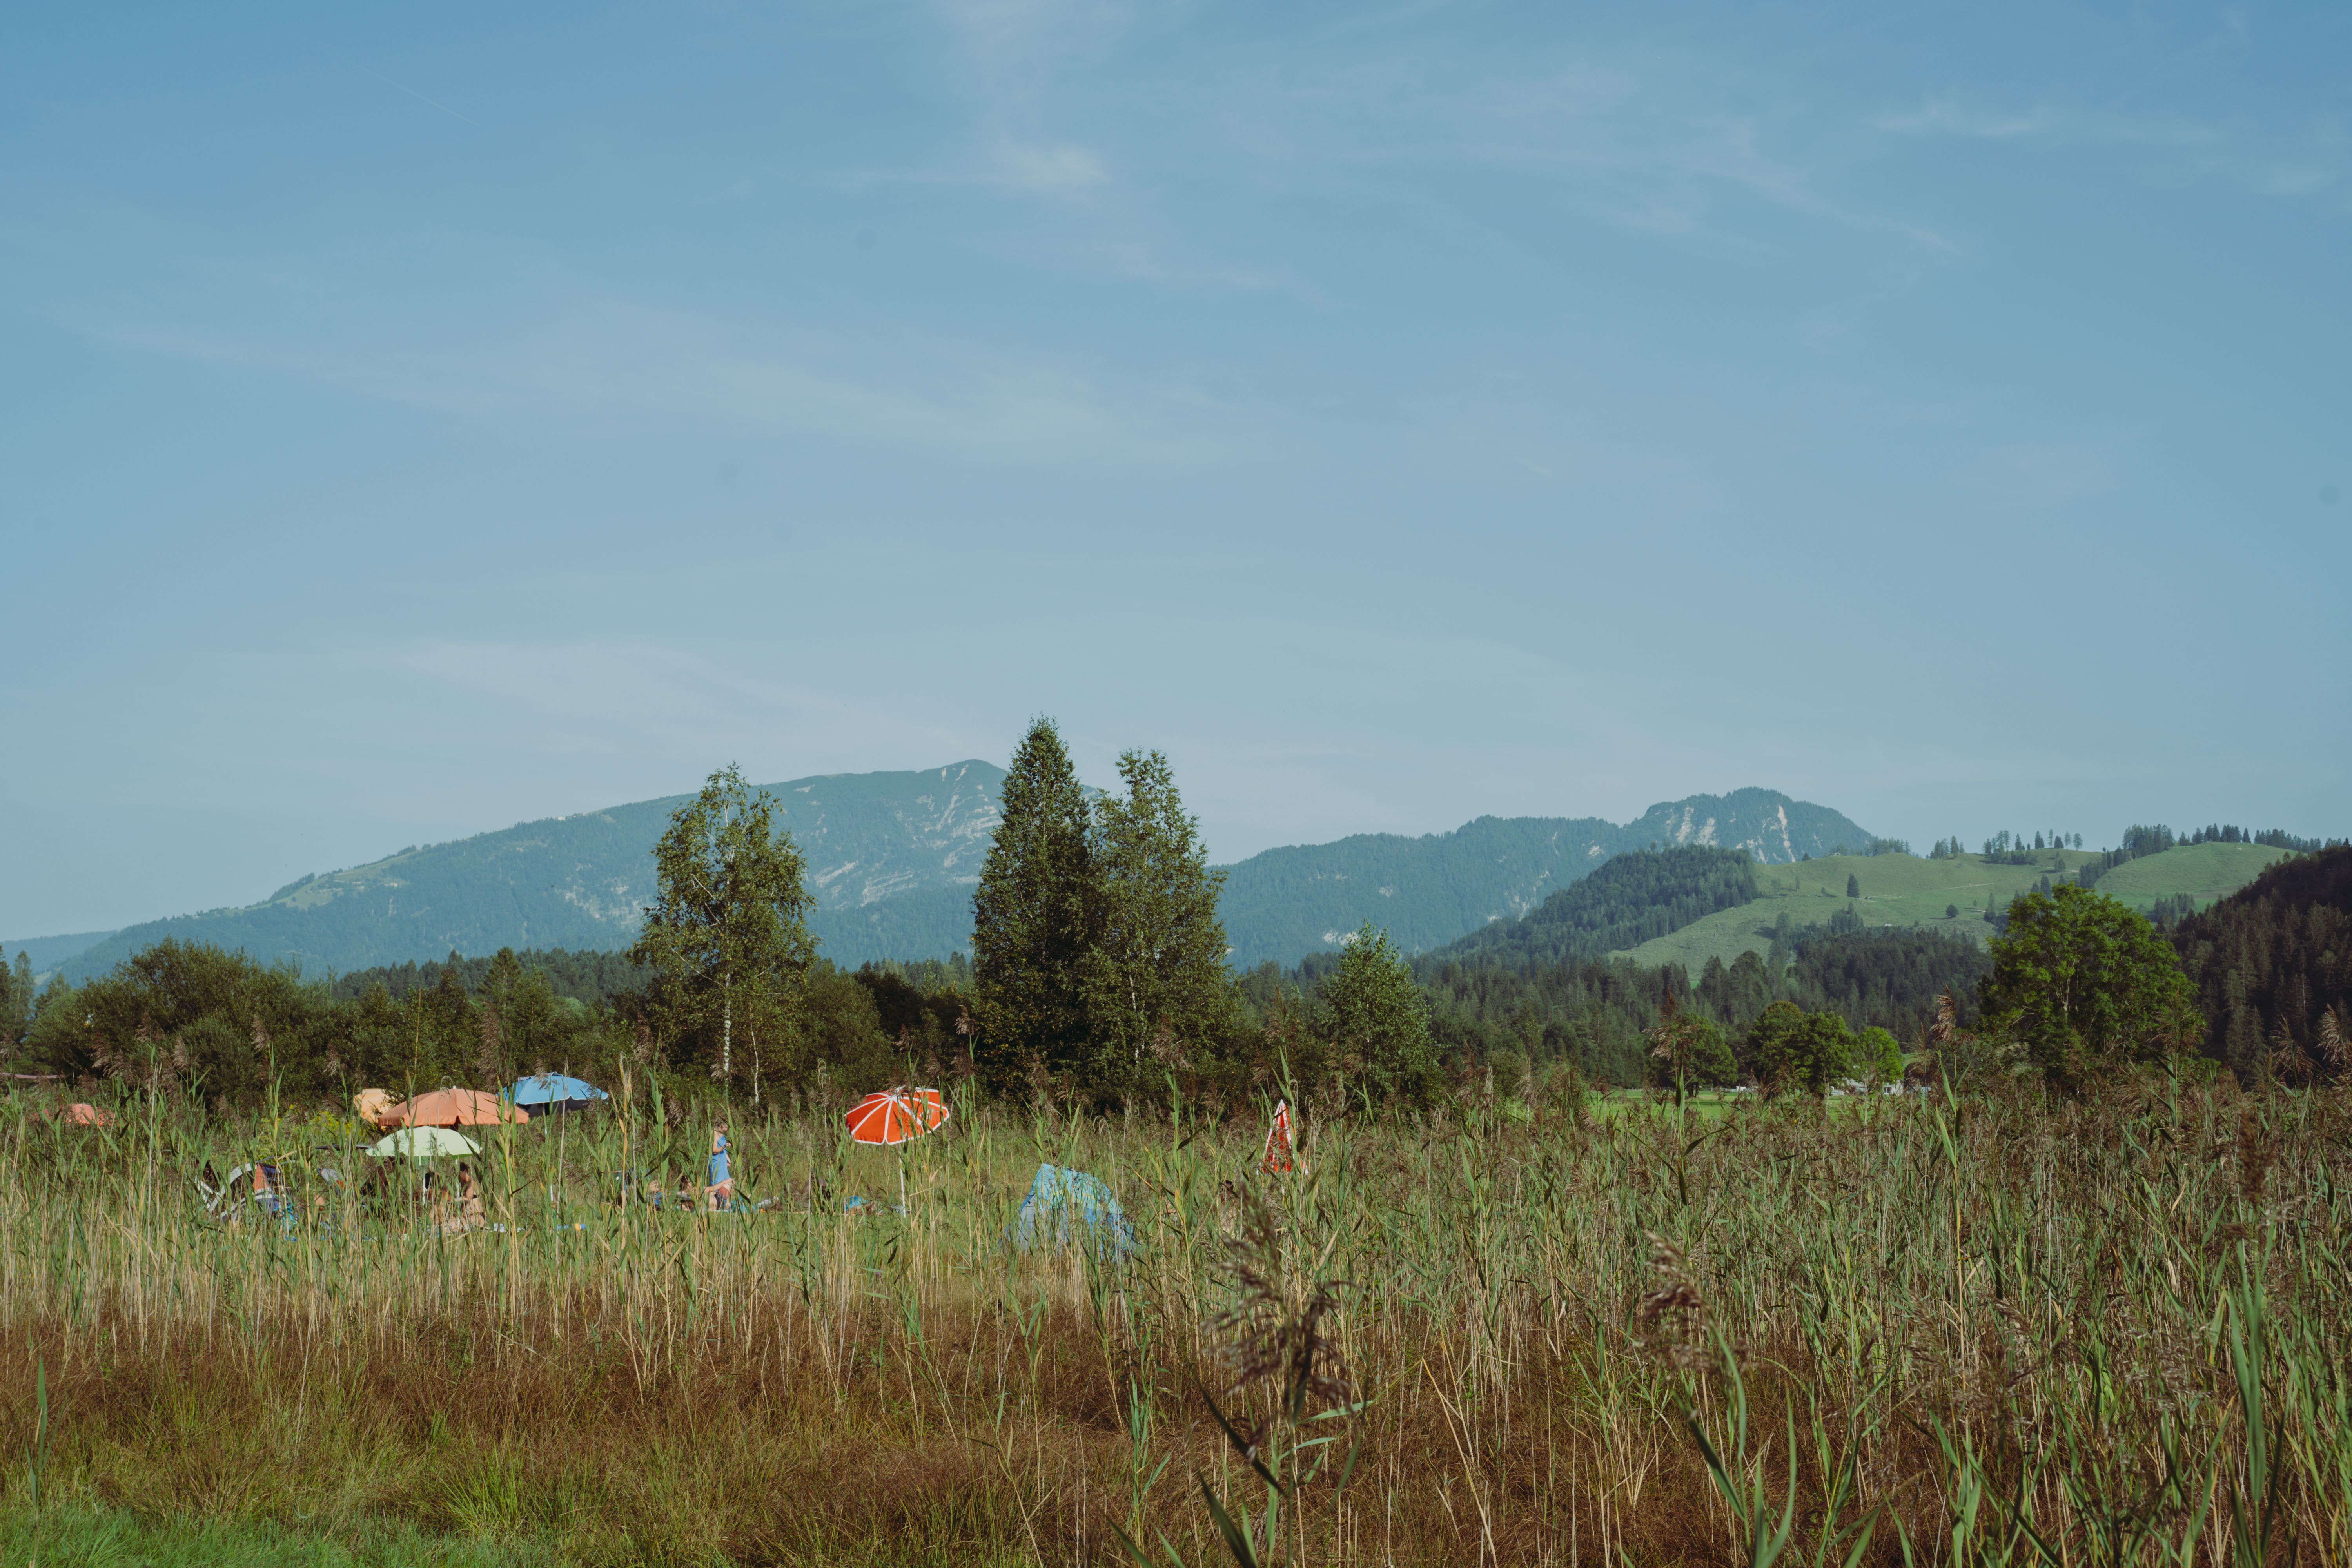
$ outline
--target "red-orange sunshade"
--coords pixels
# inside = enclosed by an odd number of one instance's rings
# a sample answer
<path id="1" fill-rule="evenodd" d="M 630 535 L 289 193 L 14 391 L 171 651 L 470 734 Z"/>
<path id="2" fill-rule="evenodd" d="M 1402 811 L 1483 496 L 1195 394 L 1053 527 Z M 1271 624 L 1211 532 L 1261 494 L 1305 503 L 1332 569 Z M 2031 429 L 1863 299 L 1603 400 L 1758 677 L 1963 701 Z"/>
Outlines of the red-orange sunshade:
<path id="1" fill-rule="evenodd" d="M 935 1130 L 950 1120 L 950 1110 L 941 1094 L 932 1088 L 899 1088 L 867 1094 L 845 1113 L 844 1120 L 855 1142 L 894 1146 Z"/>

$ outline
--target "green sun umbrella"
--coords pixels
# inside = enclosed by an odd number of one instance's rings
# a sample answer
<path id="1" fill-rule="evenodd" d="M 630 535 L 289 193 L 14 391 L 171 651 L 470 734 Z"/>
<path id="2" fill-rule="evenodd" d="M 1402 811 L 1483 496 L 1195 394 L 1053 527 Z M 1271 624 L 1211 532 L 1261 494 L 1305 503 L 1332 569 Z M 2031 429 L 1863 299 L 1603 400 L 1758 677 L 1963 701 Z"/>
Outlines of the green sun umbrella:
<path id="1" fill-rule="evenodd" d="M 379 1158 L 406 1157 L 419 1159 L 481 1154 L 478 1143 L 449 1128 L 442 1127 L 400 1128 L 371 1146 L 370 1154 Z"/>

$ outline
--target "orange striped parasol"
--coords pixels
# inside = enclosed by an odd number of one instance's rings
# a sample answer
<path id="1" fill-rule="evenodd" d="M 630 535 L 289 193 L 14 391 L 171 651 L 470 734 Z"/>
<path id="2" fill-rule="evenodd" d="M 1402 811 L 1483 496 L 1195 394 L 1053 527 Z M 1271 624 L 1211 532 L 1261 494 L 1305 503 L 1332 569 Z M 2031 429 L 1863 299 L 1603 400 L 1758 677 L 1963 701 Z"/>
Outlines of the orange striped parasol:
<path id="1" fill-rule="evenodd" d="M 475 1090 L 445 1088 L 381 1110 L 375 1122 L 381 1128 L 477 1125 L 527 1122 L 530 1114 L 496 1095 Z"/>
<path id="2" fill-rule="evenodd" d="M 855 1142 L 895 1146 L 938 1129 L 949 1121 L 951 1113 L 939 1090 L 928 1088 L 909 1089 L 903 1086 L 866 1095 L 845 1114 L 844 1120 Z"/>

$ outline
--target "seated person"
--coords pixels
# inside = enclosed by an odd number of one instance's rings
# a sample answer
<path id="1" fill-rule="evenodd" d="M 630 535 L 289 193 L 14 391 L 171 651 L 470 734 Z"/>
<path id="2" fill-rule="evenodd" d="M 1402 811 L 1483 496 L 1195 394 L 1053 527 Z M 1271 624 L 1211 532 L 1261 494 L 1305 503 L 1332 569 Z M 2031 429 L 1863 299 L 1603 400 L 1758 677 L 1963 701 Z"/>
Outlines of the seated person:
<path id="1" fill-rule="evenodd" d="M 487 1224 L 484 1201 L 469 1165 L 460 1163 L 457 1171 L 458 1194 L 455 1215 L 444 1220 L 439 1227 L 444 1234 L 461 1234 L 484 1228 Z"/>

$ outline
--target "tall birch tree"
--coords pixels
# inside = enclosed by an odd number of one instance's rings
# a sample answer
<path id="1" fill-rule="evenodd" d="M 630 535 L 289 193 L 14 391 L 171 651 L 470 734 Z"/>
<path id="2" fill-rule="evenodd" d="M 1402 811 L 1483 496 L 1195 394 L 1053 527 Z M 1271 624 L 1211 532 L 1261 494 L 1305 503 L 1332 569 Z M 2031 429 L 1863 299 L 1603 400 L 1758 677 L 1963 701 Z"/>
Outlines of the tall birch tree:
<path id="1" fill-rule="evenodd" d="M 713 1078 L 725 1082 L 737 1075 L 739 1040 L 756 1067 L 775 1058 L 778 1045 L 793 1032 L 815 944 L 804 921 L 813 900 L 804 885 L 804 862 L 788 833 L 774 826 L 775 799 L 749 786 L 738 767 L 731 765 L 712 774 L 700 794 L 676 812 L 655 850 L 658 889 L 631 957 L 656 972 L 656 1001 L 666 1032 L 710 1064 Z"/>

